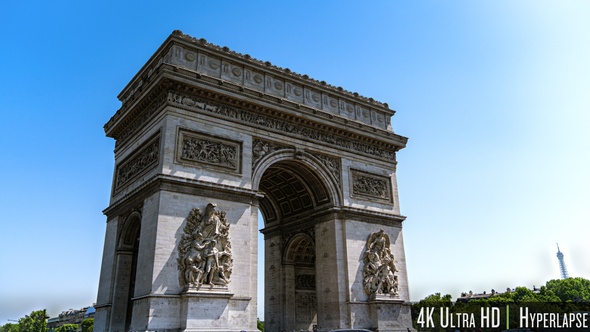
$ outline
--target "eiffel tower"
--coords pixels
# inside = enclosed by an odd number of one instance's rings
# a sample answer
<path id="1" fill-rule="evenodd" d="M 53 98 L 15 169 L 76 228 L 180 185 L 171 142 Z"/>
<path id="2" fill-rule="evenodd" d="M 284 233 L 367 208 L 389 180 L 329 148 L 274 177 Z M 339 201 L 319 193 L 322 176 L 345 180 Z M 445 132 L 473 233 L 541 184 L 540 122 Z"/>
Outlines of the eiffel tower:
<path id="1" fill-rule="evenodd" d="M 566 266 L 564 261 L 564 257 L 563 253 L 559 250 L 559 247 L 557 243 L 558 252 L 557 253 L 557 257 L 559 261 L 561 277 L 563 279 L 565 279 L 569 277 Z"/>

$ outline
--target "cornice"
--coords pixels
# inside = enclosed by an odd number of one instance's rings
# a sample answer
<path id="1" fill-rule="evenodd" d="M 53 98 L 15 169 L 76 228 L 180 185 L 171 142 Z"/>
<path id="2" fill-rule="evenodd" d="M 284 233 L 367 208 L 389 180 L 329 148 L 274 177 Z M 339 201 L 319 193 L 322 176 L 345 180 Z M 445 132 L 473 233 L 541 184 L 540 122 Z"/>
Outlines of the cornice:
<path id="1" fill-rule="evenodd" d="M 122 106 L 105 125 L 107 136 L 113 137 L 113 129 L 131 118 L 146 101 L 141 101 L 156 84 L 164 72 L 171 73 L 181 79 L 200 79 L 217 85 L 217 90 L 224 90 L 226 85 L 234 88 L 234 93 L 241 94 L 248 98 L 257 97 L 264 100 L 274 100 L 277 104 L 290 105 L 312 114 L 324 113 L 331 117 L 340 117 L 345 122 L 357 123 L 360 127 L 366 126 L 379 131 L 383 130 L 392 133 L 390 118 L 395 112 L 389 109 L 388 105 L 333 86 L 293 72 L 273 65 L 230 50 L 187 35 L 179 31 L 174 31 L 117 97 L 122 101 Z M 249 81 L 245 78 L 252 74 Z"/>
<path id="2" fill-rule="evenodd" d="M 291 217 L 289 219 L 281 221 L 280 224 L 274 224 L 265 228 L 260 231 L 267 237 L 271 237 L 278 234 L 284 234 L 298 230 L 307 228 L 319 223 L 332 220 L 342 220 L 346 221 L 355 220 L 367 223 L 402 228 L 402 224 L 406 217 L 401 215 L 354 208 L 350 207 L 343 206 L 324 209 L 316 212 L 306 213 Z"/>
<path id="3" fill-rule="evenodd" d="M 229 83 L 220 87 L 213 81 L 198 74 L 190 76 L 182 71 L 169 70 L 163 66 L 150 85 L 146 87 L 145 95 L 134 103 L 133 107 L 122 109 L 106 129 L 107 135 L 116 139 L 118 148 L 140 128 L 168 106 L 231 121 L 252 128 L 256 127 L 301 139 L 309 140 L 336 148 L 349 150 L 355 153 L 359 152 L 386 161 L 395 161 L 395 152 L 405 147 L 408 139 L 390 131 L 373 127 L 319 110 L 314 110 L 298 104 L 284 101 L 258 92 L 250 97 L 244 98 L 235 91 L 244 93 L 244 89 Z"/>
<path id="4" fill-rule="evenodd" d="M 292 71 L 288 68 L 284 68 L 274 65 L 268 61 L 263 61 L 252 57 L 248 54 L 244 54 L 231 50 L 226 46 L 221 46 L 208 42 L 206 39 L 193 37 L 178 30 L 174 30 L 171 35 L 177 41 L 181 41 L 185 43 L 190 43 L 194 47 L 203 49 L 221 56 L 232 58 L 234 60 L 238 60 L 252 66 L 269 71 L 275 74 L 283 76 L 312 85 L 318 88 L 328 90 L 334 93 L 342 94 L 355 99 L 364 101 L 365 103 L 385 109 L 395 113 L 395 111 L 390 109 L 387 103 L 377 101 L 372 98 L 362 96 L 355 92 L 348 91 L 339 86 L 337 87 L 329 84 L 324 81 L 320 81 L 312 78 L 305 74 L 300 74 Z"/>
<path id="5" fill-rule="evenodd" d="M 250 203 L 254 204 L 256 200 L 264 196 L 256 191 L 248 189 L 203 181 L 183 178 L 171 175 L 157 174 L 129 192 L 119 197 L 102 212 L 107 216 L 117 215 L 132 205 L 136 205 L 153 194 L 159 191 L 165 191 L 200 196 L 206 196 L 210 198 L 223 199 L 230 199 L 236 202 Z"/>

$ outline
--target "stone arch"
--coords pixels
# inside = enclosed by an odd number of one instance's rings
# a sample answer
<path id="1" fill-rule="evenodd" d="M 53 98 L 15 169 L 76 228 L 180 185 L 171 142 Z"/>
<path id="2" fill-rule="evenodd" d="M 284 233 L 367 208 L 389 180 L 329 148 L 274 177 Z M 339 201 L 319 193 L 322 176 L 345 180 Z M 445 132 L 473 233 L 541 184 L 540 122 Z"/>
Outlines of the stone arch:
<path id="1" fill-rule="evenodd" d="M 113 292 L 113 307 L 118 309 L 113 311 L 112 322 L 114 326 L 119 326 L 126 331 L 130 329 L 133 317 L 133 299 L 135 296 L 135 281 L 137 273 L 137 264 L 139 252 L 139 247 L 141 224 L 142 217 L 140 211 L 134 211 L 125 218 L 122 225 L 118 239 L 116 258 L 116 267 L 115 286 Z"/>
<path id="2" fill-rule="evenodd" d="M 285 282 L 284 287 L 284 300 L 285 304 L 284 317 L 285 326 L 297 330 L 304 330 L 308 331 L 318 324 L 318 311 L 317 302 L 315 256 L 316 256 L 315 241 L 312 236 L 304 232 L 300 232 L 292 236 L 285 245 L 284 249 L 282 269 Z"/>
<path id="3" fill-rule="evenodd" d="M 316 262 L 315 227 L 323 221 L 319 216 L 329 214 L 342 200 L 337 180 L 316 157 L 309 153 L 292 149 L 286 149 L 270 153 L 259 161 L 254 170 L 253 179 L 255 189 L 262 193 L 259 203 L 260 210 L 264 218 L 265 254 L 265 299 L 265 313 L 280 308 L 277 315 L 267 317 L 269 330 L 297 329 L 310 330 L 319 322 L 326 321 L 318 314 L 318 301 L 316 287 Z"/>
<path id="4" fill-rule="evenodd" d="M 130 215 L 126 217 L 123 223 L 119 237 L 117 248 L 121 251 L 122 250 L 133 250 L 136 243 L 137 238 L 141 227 L 141 213 L 137 211 L 133 211 Z"/>
<path id="5" fill-rule="evenodd" d="M 405 330 L 411 326 L 405 259 L 401 230 L 404 217 L 400 214 L 396 178 L 396 153 L 406 146 L 407 138 L 394 133 L 390 121 L 395 112 L 388 105 L 272 65 L 175 31 L 163 44 L 119 95 L 122 106 L 104 126 L 106 135 L 115 139 L 115 159 L 110 204 L 104 211 L 107 218 L 105 244 L 96 309 L 95 329 L 103 331 L 210 331 L 213 325 L 218 330 L 256 330 L 258 262 L 258 213 L 263 212 L 265 223 L 262 232 L 264 236 L 265 268 L 264 320 L 267 331 L 291 330 L 313 320 L 300 320 L 292 314 L 297 282 L 308 287 L 306 294 L 317 294 L 317 326 L 319 331 L 355 327 L 377 330 Z M 191 212 L 205 207 L 216 202 L 227 221 L 233 247 L 209 249 L 210 266 L 232 275 L 233 282 L 219 287 L 184 287 L 178 272 L 187 270 L 178 262 L 178 255 L 190 242 L 184 235 L 198 235 Z M 370 234 L 381 228 L 390 236 L 399 282 L 399 297 L 369 300 L 361 284 L 363 267 L 362 251 Z M 297 256 L 297 250 L 315 251 L 314 263 Z M 230 256 L 234 265 L 212 264 L 218 255 Z M 189 270 L 198 273 L 202 266 L 195 265 Z M 134 289 L 132 272 L 139 276 Z M 315 272 L 315 290 L 311 278 Z"/>
<path id="6" fill-rule="evenodd" d="M 297 213 L 300 216 L 308 215 L 320 209 L 333 208 L 341 205 L 343 199 L 338 179 L 313 155 L 304 151 L 298 151 L 294 149 L 283 149 L 269 154 L 262 158 L 255 166 L 252 177 L 253 189 L 263 192 L 265 197 L 260 202 L 260 207 L 265 219 L 265 224 L 271 224 L 275 221 L 281 221 L 285 216 L 286 209 L 281 206 L 285 202 L 278 202 L 273 194 L 278 193 L 279 196 L 285 197 L 282 201 L 295 200 L 296 195 L 303 208 L 314 208 L 310 211 Z M 294 176 L 292 180 L 287 176 L 283 176 L 283 188 L 296 187 L 292 197 L 284 193 L 279 193 L 281 184 L 277 182 L 273 185 L 266 181 L 270 177 L 276 176 L 281 177 L 281 172 L 287 172 Z M 298 210 L 291 207 L 290 211 Z M 283 215 L 276 215 L 280 211 Z"/>
<path id="7" fill-rule="evenodd" d="M 315 242 L 313 238 L 308 234 L 302 233 L 298 233 L 291 238 L 285 246 L 283 258 L 283 262 L 287 264 L 302 264 L 312 266 L 315 264 Z"/>

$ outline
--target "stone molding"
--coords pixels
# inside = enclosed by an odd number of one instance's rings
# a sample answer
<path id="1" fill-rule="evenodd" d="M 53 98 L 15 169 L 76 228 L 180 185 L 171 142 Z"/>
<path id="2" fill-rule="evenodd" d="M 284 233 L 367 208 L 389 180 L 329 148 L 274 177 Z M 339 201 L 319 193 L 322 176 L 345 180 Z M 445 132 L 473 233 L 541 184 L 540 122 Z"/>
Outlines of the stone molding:
<path id="1" fill-rule="evenodd" d="M 171 175 L 157 174 L 144 182 L 139 186 L 131 191 L 110 204 L 103 212 L 107 217 L 107 220 L 126 211 L 130 208 L 138 204 L 142 203 L 144 199 L 159 191 L 166 191 L 198 196 L 208 197 L 214 199 L 225 199 L 248 204 L 257 204 L 258 199 L 263 197 L 259 192 L 248 189 L 186 178 Z"/>
<path id="2" fill-rule="evenodd" d="M 177 142 L 175 152 L 175 163 L 193 165 L 204 164 L 217 167 L 226 171 L 230 171 L 237 174 L 241 174 L 242 170 L 242 142 L 240 142 L 203 133 L 193 131 L 179 127 L 177 131 Z"/>

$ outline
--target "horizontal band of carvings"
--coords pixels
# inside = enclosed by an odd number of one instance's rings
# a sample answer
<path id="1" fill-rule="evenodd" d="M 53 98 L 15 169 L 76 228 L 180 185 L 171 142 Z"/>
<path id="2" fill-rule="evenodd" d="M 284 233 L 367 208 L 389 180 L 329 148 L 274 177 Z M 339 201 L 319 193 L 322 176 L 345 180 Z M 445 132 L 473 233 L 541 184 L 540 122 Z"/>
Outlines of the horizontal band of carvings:
<path id="1" fill-rule="evenodd" d="M 150 170 L 155 168 L 159 164 L 160 150 L 160 133 L 158 133 L 145 142 L 130 155 L 126 158 L 116 167 L 114 188 L 115 192 L 119 190 Z"/>
<path id="2" fill-rule="evenodd" d="M 202 181 L 189 179 L 168 175 L 159 174 L 152 177 L 141 184 L 112 203 L 103 212 L 109 221 L 114 216 L 120 215 L 134 206 L 143 202 L 144 199 L 161 190 L 166 191 L 205 197 L 216 199 L 232 200 L 236 202 L 248 204 L 257 205 L 257 200 L 264 196 L 256 191 L 232 186 Z"/>
<path id="3" fill-rule="evenodd" d="M 186 35 L 176 30 L 163 44 L 155 54 L 118 96 L 119 100 L 124 104 L 135 99 L 137 94 L 143 90 L 155 72 L 162 64 L 167 63 L 231 81 L 235 81 L 244 86 L 248 86 L 296 100 L 307 101 L 310 105 L 333 110 L 338 110 L 343 107 L 339 102 L 361 107 L 384 116 L 386 120 L 395 113 L 388 105 L 346 90 L 310 78 L 306 75 L 301 75 L 293 72 L 289 69 L 280 68 L 267 61 L 265 62 L 231 51 L 226 47 L 220 47 L 199 39 Z M 316 94 L 306 95 L 306 90 Z M 328 96 L 332 98 L 322 98 Z"/>
<path id="4" fill-rule="evenodd" d="M 179 128 L 177 135 L 177 141 L 175 153 L 175 159 L 176 163 L 193 165 L 198 164 L 203 164 L 215 166 L 241 175 L 242 146 L 241 142 L 197 132 L 191 131 L 187 129 Z"/>
<path id="5" fill-rule="evenodd" d="M 349 130 L 339 129 L 291 115 L 271 109 L 263 107 L 201 89 L 173 82 L 179 75 L 165 71 L 159 74 L 151 84 L 155 84 L 137 105 L 130 109 L 126 107 L 121 108 L 109 121 L 105 126 L 106 135 L 117 139 L 116 148 L 121 145 L 167 105 L 171 104 L 190 110 L 196 110 L 207 111 L 211 114 L 244 122 L 250 125 L 258 123 L 262 128 L 274 127 L 280 134 L 288 124 L 296 124 L 291 133 L 307 139 L 311 139 L 339 147 L 359 152 L 381 159 L 389 161 L 395 161 L 395 151 L 404 147 L 407 142 L 407 138 L 385 130 L 383 140 L 395 140 L 391 142 L 375 140 L 375 136 L 357 133 Z M 188 105 L 182 105 L 178 103 L 170 103 L 168 93 L 175 90 L 182 91 L 191 91 L 191 94 L 184 93 L 184 97 L 192 99 L 192 101 L 187 101 Z M 223 103 L 212 102 L 211 99 L 221 99 Z M 260 113 L 271 114 L 270 118 Z M 252 112 L 260 115 L 253 118 Z M 168 89 L 166 93 L 162 93 L 163 89 Z M 226 106 L 233 103 L 234 107 Z M 379 136 L 383 134 L 370 133 Z"/>
<path id="6" fill-rule="evenodd" d="M 359 199 L 370 200 L 389 204 L 393 204 L 391 178 L 358 170 L 352 169 L 350 170 L 351 178 L 351 197 Z"/>
<path id="7" fill-rule="evenodd" d="M 160 113 L 161 109 L 166 105 L 167 97 L 167 91 L 171 88 L 172 82 L 166 79 L 161 74 L 149 84 L 149 89 L 142 90 L 142 98 L 132 105 L 128 105 L 119 109 L 109 120 L 104 126 L 104 130 L 107 137 L 111 137 L 117 139 L 117 146 L 123 143 L 128 139 L 133 136 L 138 129 L 142 127 L 157 114 Z"/>
<path id="8" fill-rule="evenodd" d="M 399 148 L 391 144 L 386 144 L 387 148 L 377 144 L 377 142 L 371 143 L 359 141 L 354 139 L 349 135 L 341 134 L 337 134 L 330 131 L 327 126 L 318 124 L 314 126 L 315 123 L 284 114 L 281 116 L 280 112 L 275 111 L 272 116 L 240 108 L 236 108 L 188 94 L 171 91 L 168 94 L 168 102 L 176 107 L 185 108 L 188 110 L 206 112 L 253 127 L 267 130 L 301 139 L 314 141 L 318 143 L 330 145 L 337 148 L 348 150 L 354 153 L 361 153 L 368 156 L 388 161 L 395 161 L 395 152 Z M 321 129 L 318 127 L 325 127 L 326 129 Z"/>
<path id="9" fill-rule="evenodd" d="M 301 103 L 268 93 L 259 91 L 217 78 L 211 77 L 166 64 L 163 64 L 160 69 L 162 75 L 176 82 L 180 81 L 184 82 L 191 81 L 208 90 L 208 94 L 216 93 L 223 94 L 227 99 L 229 94 L 233 95 L 238 94 L 253 101 L 269 103 L 281 109 L 288 109 L 314 117 L 318 120 L 321 119 L 332 122 L 335 125 L 345 126 L 353 130 L 359 130 L 379 134 L 388 138 L 394 138 L 404 144 L 398 148 L 403 148 L 407 142 L 407 138 L 396 134 L 386 127 L 375 127 L 365 122 L 359 121 L 356 119 L 315 108 Z M 186 85 L 183 90 L 188 90 Z"/>

